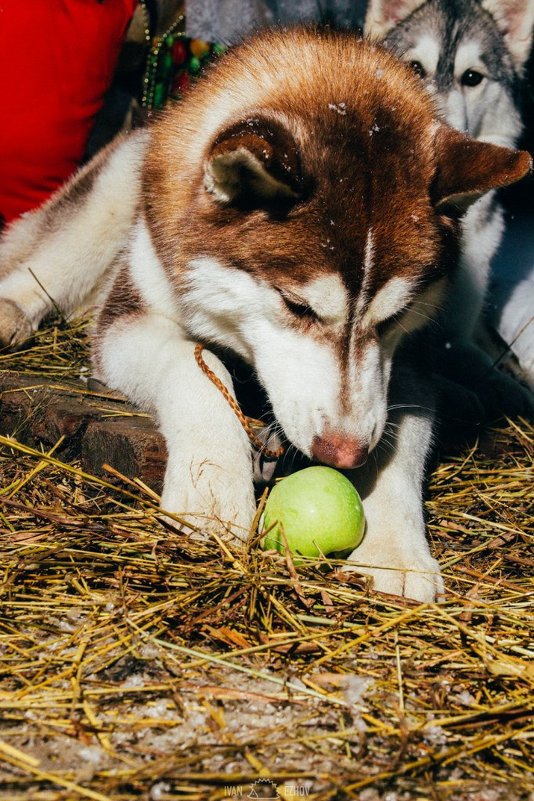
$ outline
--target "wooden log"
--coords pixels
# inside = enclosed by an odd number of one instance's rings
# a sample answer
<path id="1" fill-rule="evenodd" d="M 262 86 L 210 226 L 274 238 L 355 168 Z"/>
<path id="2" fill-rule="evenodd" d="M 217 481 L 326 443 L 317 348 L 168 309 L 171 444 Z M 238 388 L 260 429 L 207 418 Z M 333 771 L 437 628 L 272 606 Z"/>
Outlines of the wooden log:
<path id="1" fill-rule="evenodd" d="M 81 461 L 87 471 L 99 475 L 102 471 L 102 465 L 108 464 L 130 478 L 138 477 L 156 492 L 161 493 L 163 481 L 163 475 L 167 457 L 164 439 L 155 427 L 153 421 L 140 418 L 128 418 L 109 420 L 91 420 L 82 439 L 81 450 Z"/>
<path id="2" fill-rule="evenodd" d="M 161 491 L 162 482 L 167 456 L 164 441 L 152 419 L 112 393 L 90 391 L 82 381 L 62 380 L 52 381 L 38 374 L 33 374 L 2 371 L 0 375 L 0 434 L 17 438 L 21 442 L 34 446 L 41 443 L 50 448 L 63 436 L 62 451 L 72 458 L 80 458 L 84 470 L 97 475 L 104 473 L 101 466 L 107 463 L 129 478 L 137 477 L 157 492 Z"/>

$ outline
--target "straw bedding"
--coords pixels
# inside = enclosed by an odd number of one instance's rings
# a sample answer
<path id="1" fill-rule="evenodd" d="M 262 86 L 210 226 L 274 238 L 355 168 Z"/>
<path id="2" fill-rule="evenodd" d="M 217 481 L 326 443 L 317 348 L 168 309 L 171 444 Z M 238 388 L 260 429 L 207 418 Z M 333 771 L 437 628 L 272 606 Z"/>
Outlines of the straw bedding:
<path id="1" fill-rule="evenodd" d="M 260 551 L 254 534 L 243 553 L 216 536 L 207 546 L 173 531 L 158 514 L 156 494 L 139 482 L 87 475 L 60 441 L 51 451 L 26 446 L 16 438 L 0 437 L 1 608 L 0 613 L 0 800 L 5 801 L 110 801 L 247 798 L 359 799 L 363 801 L 509 801 L 532 798 L 532 689 L 534 671 L 529 644 L 531 629 L 534 428 L 523 421 L 513 421 L 488 435 L 477 447 L 442 461 L 430 478 L 427 506 L 432 547 L 444 569 L 448 598 L 440 605 L 421 605 L 371 593 L 363 579 L 339 572 L 339 565 L 325 560 L 298 565 Z M 81 323 L 69 328 L 51 325 L 24 352 L 0 354 L 0 369 L 42 373 L 51 379 L 77 376 L 86 364 L 85 326 Z"/>

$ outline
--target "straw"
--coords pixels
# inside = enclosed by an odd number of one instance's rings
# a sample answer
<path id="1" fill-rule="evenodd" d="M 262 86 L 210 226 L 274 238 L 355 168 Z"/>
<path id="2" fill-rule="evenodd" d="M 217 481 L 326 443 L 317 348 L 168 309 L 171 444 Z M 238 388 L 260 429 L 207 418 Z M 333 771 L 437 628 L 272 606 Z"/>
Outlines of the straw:
<path id="1" fill-rule="evenodd" d="M 519 419 L 495 429 L 481 445 L 444 459 L 430 477 L 426 506 L 432 551 L 444 568 L 447 595 L 443 604 L 419 604 L 390 596 L 373 595 L 362 578 L 339 570 L 341 563 L 324 558 L 297 563 L 261 550 L 255 527 L 245 548 L 231 544 L 224 531 L 200 540 L 174 530 L 163 521 L 154 490 L 108 466 L 106 478 L 91 475 L 74 459 L 65 460 L 63 441 L 45 449 L 4 436 L 0 440 L 0 793 L 1 801 L 134 801 L 206 800 L 248 796 L 275 784 L 280 798 L 446 801 L 527 799 L 532 788 L 533 686 L 532 651 L 532 543 L 534 535 L 534 427 Z M 0 367 L 25 374 L 39 373 L 48 385 L 76 378 L 87 364 L 86 322 L 49 327 L 38 334 L 32 346 L 17 353 L 0 352 Z"/>

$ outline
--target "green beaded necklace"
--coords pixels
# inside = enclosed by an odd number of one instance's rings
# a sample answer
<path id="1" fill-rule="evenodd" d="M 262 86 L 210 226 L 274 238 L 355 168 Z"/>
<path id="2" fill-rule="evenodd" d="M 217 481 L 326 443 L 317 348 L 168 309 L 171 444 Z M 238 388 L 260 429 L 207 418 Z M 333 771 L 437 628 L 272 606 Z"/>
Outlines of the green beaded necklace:
<path id="1" fill-rule="evenodd" d="M 185 14 L 180 14 L 161 36 L 152 36 L 150 17 L 147 6 L 147 0 L 139 0 L 143 10 L 145 25 L 145 37 L 148 49 L 147 61 L 143 80 L 142 105 L 148 112 L 162 108 L 168 100 L 179 100 L 183 93 L 200 73 L 207 62 L 214 57 L 225 52 L 226 47 L 218 43 L 211 43 L 198 39 L 191 39 L 185 35 Z"/>

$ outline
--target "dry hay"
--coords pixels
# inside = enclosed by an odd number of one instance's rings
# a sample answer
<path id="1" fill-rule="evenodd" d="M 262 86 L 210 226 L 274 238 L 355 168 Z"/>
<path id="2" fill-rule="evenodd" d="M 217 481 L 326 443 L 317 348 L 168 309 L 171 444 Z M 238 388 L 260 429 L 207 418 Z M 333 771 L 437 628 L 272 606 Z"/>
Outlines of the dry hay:
<path id="1" fill-rule="evenodd" d="M 208 545 L 188 540 L 158 518 L 157 499 L 148 489 L 130 482 L 111 483 L 83 473 L 75 462 L 62 463 L 60 450 L 44 453 L 3 437 L 0 442 L 0 520 L 2 556 L 0 652 L 0 798 L 4 801 L 111 801 L 243 798 L 266 795 L 270 778 L 280 798 L 445 801 L 508 801 L 531 798 L 533 664 L 530 658 L 533 510 L 533 427 L 515 422 L 495 431 L 484 447 L 445 461 L 432 475 L 427 506 L 433 551 L 443 564 L 448 593 L 442 605 L 420 605 L 370 593 L 362 579 L 342 573 L 325 560 L 297 566 L 259 551 L 253 536 L 244 554 L 217 537 Z M 87 360 L 83 324 L 70 330 L 51 326 L 24 352 L 0 355 L 0 367 L 57 376 L 77 375 Z"/>

